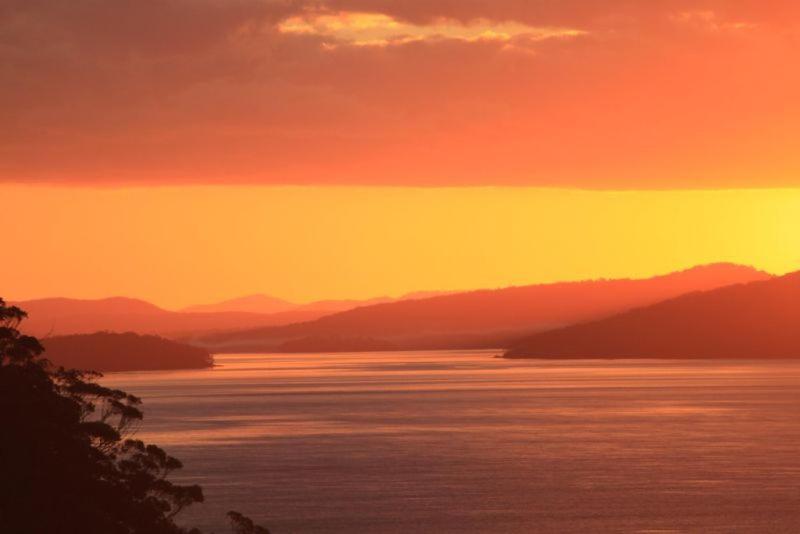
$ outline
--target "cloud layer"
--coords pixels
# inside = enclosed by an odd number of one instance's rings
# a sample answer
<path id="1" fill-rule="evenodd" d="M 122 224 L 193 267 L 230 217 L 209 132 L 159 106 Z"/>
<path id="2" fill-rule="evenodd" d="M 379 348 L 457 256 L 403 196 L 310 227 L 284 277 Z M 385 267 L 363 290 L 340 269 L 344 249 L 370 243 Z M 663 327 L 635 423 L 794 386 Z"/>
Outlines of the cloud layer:
<path id="1" fill-rule="evenodd" d="M 0 180 L 78 184 L 251 183 L 284 184 L 461 185 L 546 185 L 599 188 L 650 188 L 800 185 L 800 101 L 800 73 L 796 70 L 800 6 L 790 1 L 722 0 L 666 0 L 658 2 L 547 0 L 307 0 L 74 0 L 4 0 L 0 10 Z"/>

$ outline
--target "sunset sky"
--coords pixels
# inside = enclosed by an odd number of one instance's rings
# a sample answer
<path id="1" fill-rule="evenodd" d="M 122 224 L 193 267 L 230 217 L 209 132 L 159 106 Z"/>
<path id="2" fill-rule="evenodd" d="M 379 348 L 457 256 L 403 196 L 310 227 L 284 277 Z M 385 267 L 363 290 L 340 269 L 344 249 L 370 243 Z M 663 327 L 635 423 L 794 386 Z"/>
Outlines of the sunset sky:
<path id="1" fill-rule="evenodd" d="M 559 280 L 647 275 L 720 260 L 752 264 L 777 273 L 800 268 L 800 190 L 601 192 L 520 188 L 482 188 L 210 187 L 111 189 L 52 187 L 34 188 L 5 186 L 5 215 L 15 221 L 27 221 L 5 236 L 6 245 L 21 262 L 0 262 L 3 294 L 16 298 L 62 295 L 75 297 L 136 296 L 170 307 L 262 292 L 293 300 L 390 295 L 425 289 L 466 289 Z"/>
<path id="2" fill-rule="evenodd" d="M 714 261 L 735 261 L 782 273 L 800 268 L 800 48 L 800 2 L 777 0 L 548 1 L 544 0 L 227 0 L 97 1 L 13 0 L 0 3 L 0 185 L 9 261 L 0 262 L 0 296 L 8 298 L 134 296 L 172 307 L 260 292 L 295 300 L 393 295 L 416 290 L 463 289 L 581 278 L 642 276 Z"/>

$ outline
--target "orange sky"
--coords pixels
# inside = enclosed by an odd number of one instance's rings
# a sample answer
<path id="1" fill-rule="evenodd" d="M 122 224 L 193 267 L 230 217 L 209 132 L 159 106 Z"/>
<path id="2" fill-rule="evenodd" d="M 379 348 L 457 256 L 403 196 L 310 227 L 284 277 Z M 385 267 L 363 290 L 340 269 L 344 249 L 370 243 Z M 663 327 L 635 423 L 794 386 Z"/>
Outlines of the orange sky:
<path id="1" fill-rule="evenodd" d="M 20 221 L 13 231 L 6 231 L 4 246 L 17 261 L 0 261 L 0 295 L 14 299 L 59 295 L 76 297 L 137 296 L 171 308 L 258 292 L 300 301 L 341 297 L 367 297 L 429 289 L 466 289 L 569 279 L 650 275 L 701 263 L 728 261 L 753 264 L 776 273 L 800 268 L 800 190 L 596 192 L 523 188 L 177 187 L 117 189 L 0 186 L 6 220 Z"/>
<path id="2" fill-rule="evenodd" d="M 299 0 L 9 1 L 0 4 L 0 198 L 14 256 L 25 263 L 0 262 L 0 294 L 6 297 L 130 295 L 171 307 L 263 291 L 294 300 L 397 294 L 413 290 L 460 289 L 581 278 L 647 275 L 704 262 L 738 261 L 782 273 L 800 266 L 797 230 L 800 223 L 800 87 L 800 2 L 751 0 Z"/>
<path id="3" fill-rule="evenodd" d="M 599 188 L 759 187 L 800 185 L 800 107 L 799 31 L 800 3 L 792 0 L 603 0 L 300 0 L 289 2 L 271 0 L 57 1 L 12 0 L 0 6 L 0 124 L 0 181 L 79 183 L 205 183 L 455 185 L 539 185 Z"/>

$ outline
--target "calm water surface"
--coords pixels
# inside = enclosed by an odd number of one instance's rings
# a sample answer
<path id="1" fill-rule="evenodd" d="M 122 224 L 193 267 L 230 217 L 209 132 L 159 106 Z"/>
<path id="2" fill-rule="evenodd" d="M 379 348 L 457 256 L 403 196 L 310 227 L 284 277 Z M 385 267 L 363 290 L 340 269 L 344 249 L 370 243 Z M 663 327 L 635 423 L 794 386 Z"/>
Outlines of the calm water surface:
<path id="1" fill-rule="evenodd" d="M 469 533 L 590 532 L 798 532 L 800 521 L 800 362 L 760 361 L 511 361 L 493 358 L 493 352 L 408 352 L 323 355 L 220 355 L 214 370 L 111 373 L 102 382 L 144 397 L 146 417 L 137 437 L 162 445 L 186 464 L 178 480 L 203 485 L 208 502 L 185 514 L 185 522 L 223 532 L 225 511 L 234 508 L 267 525 L 275 533 Z"/>

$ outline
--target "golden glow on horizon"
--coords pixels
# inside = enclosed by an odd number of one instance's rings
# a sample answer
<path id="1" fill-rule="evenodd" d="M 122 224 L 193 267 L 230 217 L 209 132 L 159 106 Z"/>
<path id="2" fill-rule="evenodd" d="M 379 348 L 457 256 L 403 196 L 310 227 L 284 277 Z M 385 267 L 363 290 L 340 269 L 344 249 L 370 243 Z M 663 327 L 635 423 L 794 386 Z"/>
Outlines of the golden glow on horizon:
<path id="1" fill-rule="evenodd" d="M 451 19 L 439 18 L 424 25 L 401 21 L 383 13 L 349 12 L 338 13 L 312 13 L 289 17 L 278 24 L 278 30 L 285 34 L 313 35 L 332 40 L 331 46 L 339 43 L 360 46 L 384 46 L 429 40 L 448 39 L 469 42 L 484 40 L 509 41 L 518 37 L 536 41 L 552 38 L 576 37 L 585 34 L 581 30 L 569 28 L 535 27 L 516 22 L 496 22 L 486 19 L 479 19 L 466 24 Z"/>
<path id="2" fill-rule="evenodd" d="M 401 294 L 412 290 L 466 289 L 603 277 L 646 276 L 704 263 L 727 261 L 753 265 L 778 274 L 800 268 L 800 190 L 654 191 L 606 192 L 521 188 L 183 187 L 112 189 L 0 186 L 5 220 L 15 222 L 14 231 L 5 237 L 6 259 L 0 265 L 0 296 L 11 299 L 57 296 L 92 298 L 121 295 L 143 298 L 169 308 L 261 292 L 297 301 Z"/>

